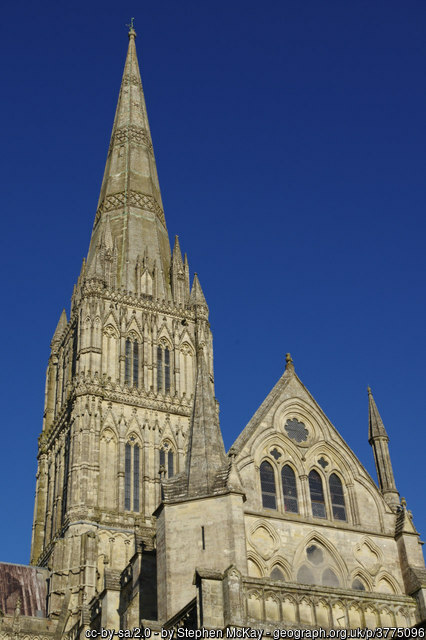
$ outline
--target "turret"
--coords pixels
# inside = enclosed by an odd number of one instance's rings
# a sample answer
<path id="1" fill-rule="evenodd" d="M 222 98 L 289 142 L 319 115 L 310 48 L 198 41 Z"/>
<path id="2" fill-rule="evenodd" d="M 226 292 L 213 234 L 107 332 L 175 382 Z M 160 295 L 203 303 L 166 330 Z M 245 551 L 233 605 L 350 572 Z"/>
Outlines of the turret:
<path id="1" fill-rule="evenodd" d="M 399 505 L 399 494 L 396 488 L 391 462 L 388 444 L 389 438 L 386 431 L 372 394 L 371 388 L 368 386 L 369 406 L 369 442 L 373 449 L 378 479 L 379 487 L 386 501 L 393 510 L 396 510 Z"/>

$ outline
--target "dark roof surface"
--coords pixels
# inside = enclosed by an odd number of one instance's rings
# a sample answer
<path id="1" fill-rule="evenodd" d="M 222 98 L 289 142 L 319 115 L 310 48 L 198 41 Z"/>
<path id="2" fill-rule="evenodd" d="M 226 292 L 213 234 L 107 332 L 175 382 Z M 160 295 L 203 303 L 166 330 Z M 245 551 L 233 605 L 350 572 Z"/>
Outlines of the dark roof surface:
<path id="1" fill-rule="evenodd" d="M 0 563 L 0 610 L 4 614 L 13 614 L 19 597 L 21 604 L 21 615 L 39 617 L 46 617 L 46 596 L 47 586 L 46 582 L 48 571 L 37 567 L 23 565 Z"/>

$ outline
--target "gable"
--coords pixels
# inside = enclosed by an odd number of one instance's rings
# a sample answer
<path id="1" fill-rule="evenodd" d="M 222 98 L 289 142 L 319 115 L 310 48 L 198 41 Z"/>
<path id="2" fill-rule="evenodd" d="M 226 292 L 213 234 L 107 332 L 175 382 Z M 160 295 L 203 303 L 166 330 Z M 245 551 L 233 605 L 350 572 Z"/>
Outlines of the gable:
<path id="1" fill-rule="evenodd" d="M 285 497 L 284 493 L 291 490 L 284 487 L 286 471 L 299 496 L 298 513 L 308 517 L 317 517 L 325 520 L 344 521 L 353 525 L 367 525 L 375 530 L 389 533 L 394 526 L 394 516 L 371 477 L 295 373 L 291 365 L 287 369 L 233 445 L 237 464 L 247 496 L 247 507 L 258 511 L 268 504 L 268 499 L 262 497 L 262 467 L 265 473 L 264 482 L 275 484 L 277 510 L 294 509 L 294 499 L 291 507 L 291 496 Z M 323 502 L 324 506 L 314 504 L 312 492 L 315 482 L 319 492 L 319 502 Z"/>

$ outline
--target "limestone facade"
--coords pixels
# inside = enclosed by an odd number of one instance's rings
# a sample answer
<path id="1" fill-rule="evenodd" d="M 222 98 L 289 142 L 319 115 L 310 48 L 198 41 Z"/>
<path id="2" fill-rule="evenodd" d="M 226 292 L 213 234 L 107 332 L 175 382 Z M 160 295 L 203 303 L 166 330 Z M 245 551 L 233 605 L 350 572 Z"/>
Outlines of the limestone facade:
<path id="1" fill-rule="evenodd" d="M 369 439 L 375 458 L 379 481 L 378 487 L 299 379 L 289 354 L 281 377 L 227 454 L 224 448 L 214 394 L 213 351 L 207 304 L 196 273 L 190 287 L 189 265 L 176 237 L 174 248 L 170 249 L 135 46 L 135 33 L 131 27 L 127 57 L 89 251 L 72 294 L 70 317 L 63 310 L 52 340 L 46 378 L 45 411 L 39 445 L 31 561 L 46 578 L 47 602 L 41 616 L 22 615 L 20 602 L 23 585 L 2 586 L 8 605 L 0 618 L 0 638 L 83 638 L 88 629 L 208 627 L 220 629 L 247 626 L 270 631 L 275 628 L 412 626 L 426 619 L 426 571 L 413 518 L 398 494 L 390 460 L 387 434 L 370 389 L 369 394 Z"/>

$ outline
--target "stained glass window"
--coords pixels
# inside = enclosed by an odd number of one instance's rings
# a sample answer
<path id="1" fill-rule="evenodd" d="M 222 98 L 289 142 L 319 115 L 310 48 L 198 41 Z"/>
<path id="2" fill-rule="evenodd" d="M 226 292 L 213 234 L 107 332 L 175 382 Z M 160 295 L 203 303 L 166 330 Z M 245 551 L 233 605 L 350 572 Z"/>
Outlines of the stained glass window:
<path id="1" fill-rule="evenodd" d="M 296 480 L 295 475 L 293 469 L 289 465 L 285 465 L 282 469 L 281 476 L 282 474 L 282 481 L 284 501 L 284 508 L 286 512 L 298 513 L 298 502 Z"/>
<path id="2" fill-rule="evenodd" d="M 326 518 L 326 514 L 323 489 L 321 478 L 317 471 L 312 470 L 309 475 L 309 484 L 311 500 L 312 512 L 312 516 L 320 518 Z"/>
<path id="3" fill-rule="evenodd" d="M 271 509 L 276 509 L 276 492 L 274 472 L 272 467 L 270 463 L 264 460 L 260 467 L 260 474 L 262 497 L 262 501 L 263 507 Z"/>
<path id="4" fill-rule="evenodd" d="M 346 519 L 346 512 L 344 496 L 342 484 L 340 478 L 336 474 L 332 474 L 329 479 L 329 484 L 332 507 L 333 519 L 345 521 Z"/>

